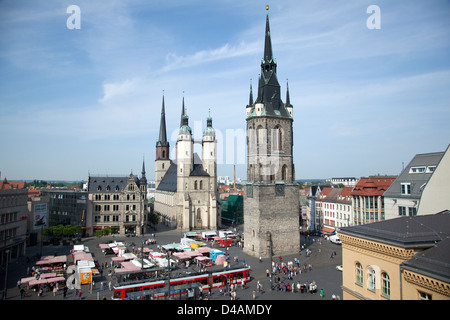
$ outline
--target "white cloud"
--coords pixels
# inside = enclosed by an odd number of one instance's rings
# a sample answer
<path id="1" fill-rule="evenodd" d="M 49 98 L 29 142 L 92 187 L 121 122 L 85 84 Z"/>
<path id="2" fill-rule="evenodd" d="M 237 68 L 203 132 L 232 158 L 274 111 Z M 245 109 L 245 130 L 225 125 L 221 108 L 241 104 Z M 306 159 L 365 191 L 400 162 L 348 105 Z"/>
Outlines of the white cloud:
<path id="1" fill-rule="evenodd" d="M 246 55 L 254 54 L 260 51 L 259 43 L 257 42 L 247 43 L 243 41 L 238 44 L 234 45 L 227 43 L 220 47 L 219 48 L 203 50 L 198 51 L 190 55 L 180 56 L 175 53 L 168 53 L 166 56 L 166 64 L 161 71 L 166 72 L 172 70 L 189 66 L 190 67 L 194 67 L 200 64 L 206 63 L 219 60 L 238 57 Z"/>
<path id="2" fill-rule="evenodd" d="M 141 83 L 139 79 L 135 78 L 131 79 L 126 79 L 125 81 L 112 83 L 103 83 L 103 96 L 100 100 L 101 104 L 112 100 L 115 98 L 127 98 L 138 90 Z"/>

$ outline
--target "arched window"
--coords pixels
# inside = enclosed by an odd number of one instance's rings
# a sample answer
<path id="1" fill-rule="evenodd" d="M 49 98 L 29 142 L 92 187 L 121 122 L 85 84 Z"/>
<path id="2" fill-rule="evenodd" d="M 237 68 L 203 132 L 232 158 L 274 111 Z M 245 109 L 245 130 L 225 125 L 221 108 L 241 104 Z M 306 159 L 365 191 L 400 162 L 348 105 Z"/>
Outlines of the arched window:
<path id="1" fill-rule="evenodd" d="M 163 150 L 162 153 L 162 158 L 165 159 L 165 150 Z"/>
<path id="2" fill-rule="evenodd" d="M 367 286 L 369 290 L 374 291 L 376 290 L 376 273 L 373 267 L 370 266 L 368 269 L 368 281 Z"/>
<path id="3" fill-rule="evenodd" d="M 197 183 L 197 180 L 195 180 L 194 183 L 194 188 L 196 191 L 198 187 Z"/>
<path id="4" fill-rule="evenodd" d="M 282 149 L 282 142 L 283 136 L 281 128 L 278 126 L 277 126 L 273 129 L 272 136 L 272 141 L 273 151 L 281 151 Z"/>
<path id="5" fill-rule="evenodd" d="M 384 272 L 382 274 L 382 295 L 386 297 L 390 297 L 390 278 L 388 274 Z"/>
<path id="6" fill-rule="evenodd" d="M 266 140 L 266 130 L 261 126 L 260 125 L 257 129 L 257 149 L 259 154 L 263 154 L 266 153 L 267 149 Z"/>
<path id="7" fill-rule="evenodd" d="M 363 268 L 361 264 L 359 263 L 357 263 L 356 266 L 356 283 L 360 285 L 363 285 Z"/>
<path id="8" fill-rule="evenodd" d="M 203 182 L 204 181 L 200 180 L 199 189 L 202 190 L 203 188 Z"/>
<path id="9" fill-rule="evenodd" d="M 287 182 L 288 174 L 288 172 L 287 165 L 283 165 L 282 170 L 282 180 L 286 182 Z"/>

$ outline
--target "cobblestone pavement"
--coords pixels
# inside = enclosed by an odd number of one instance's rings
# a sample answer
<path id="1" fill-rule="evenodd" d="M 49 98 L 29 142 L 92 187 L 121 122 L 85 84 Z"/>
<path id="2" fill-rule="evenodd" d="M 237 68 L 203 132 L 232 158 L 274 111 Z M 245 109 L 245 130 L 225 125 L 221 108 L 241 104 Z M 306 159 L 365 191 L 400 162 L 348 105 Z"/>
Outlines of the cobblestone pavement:
<path id="1" fill-rule="evenodd" d="M 342 272 L 336 270 L 336 266 L 342 264 L 341 246 L 332 243 L 320 237 L 311 237 L 307 239 L 302 236 L 301 242 L 305 247 L 300 254 L 281 257 L 284 262 L 292 261 L 296 258 L 300 258 L 300 266 L 311 264 L 312 269 L 294 276 L 292 280 L 288 280 L 284 272 L 277 275 L 283 283 L 302 283 L 315 281 L 318 289 L 316 294 L 292 292 L 286 292 L 279 290 L 270 290 L 270 282 L 265 272 L 271 265 L 270 259 L 263 259 L 261 263 L 257 258 L 249 256 L 243 252 L 241 248 L 234 246 L 229 248 L 231 266 L 243 265 L 243 261 L 251 267 L 251 280 L 243 290 L 240 286 L 237 290 L 237 300 L 253 300 L 254 295 L 256 300 L 331 300 L 333 294 L 342 297 Z M 20 300 L 20 294 L 17 285 L 18 280 L 27 276 L 27 269 L 35 265 L 31 262 L 27 264 L 25 256 L 8 265 L 6 300 Z M 110 256 L 105 258 L 99 247 L 99 243 L 107 243 L 110 239 L 127 243 L 133 242 L 136 248 L 140 247 L 143 240 L 151 238 L 149 233 L 142 237 L 121 237 L 85 238 L 79 243 L 88 246 L 95 260 L 100 264 L 110 261 Z M 82 285 L 81 289 L 83 300 L 111 300 L 112 294 L 108 287 L 109 277 L 105 271 L 102 276 L 94 276 L 95 285 L 91 289 L 91 285 Z M 156 250 L 157 244 L 161 245 L 179 242 L 182 235 L 180 231 L 167 228 L 160 224 L 156 231 L 150 230 L 155 234 L 156 244 L 144 246 Z M 72 245 L 42 246 L 42 255 L 69 255 L 67 263 L 71 264 L 70 253 Z M 23 300 L 64 300 L 62 290 L 58 290 L 55 296 L 52 292 L 45 292 L 39 298 L 35 292 L 29 292 L 27 296 L 23 297 Z M 230 300 L 230 297 L 221 295 L 214 288 L 209 300 Z M 40 252 L 40 246 L 27 248 L 27 256 L 32 257 Z M 74 290 L 68 290 L 66 300 L 77 300 Z M 5 273 L 1 272 L 0 288 L 3 292 Z M 263 290 L 259 293 L 256 288 L 258 279 L 262 285 Z M 324 290 L 324 297 L 319 296 L 320 289 Z M 310 256 L 306 257 L 306 249 L 311 250 Z M 278 261 L 279 257 L 275 256 L 273 261 Z M 234 257 L 238 257 L 238 262 L 234 262 Z M 331 256 L 335 251 L 336 255 L 332 259 Z M 101 290 L 101 282 L 103 282 L 103 290 Z"/>

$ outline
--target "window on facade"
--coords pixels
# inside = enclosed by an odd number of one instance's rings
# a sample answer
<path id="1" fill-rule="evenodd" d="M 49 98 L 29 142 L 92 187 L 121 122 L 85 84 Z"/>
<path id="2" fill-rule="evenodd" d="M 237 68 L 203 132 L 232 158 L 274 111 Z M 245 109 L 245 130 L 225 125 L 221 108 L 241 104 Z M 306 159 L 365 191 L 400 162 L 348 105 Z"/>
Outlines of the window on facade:
<path id="1" fill-rule="evenodd" d="M 435 171 L 436 167 L 437 166 L 428 166 L 426 170 L 427 173 L 430 173 Z"/>
<path id="2" fill-rule="evenodd" d="M 194 182 L 194 189 L 197 190 L 198 188 L 198 184 L 196 179 Z"/>
<path id="3" fill-rule="evenodd" d="M 376 274 L 375 270 L 371 267 L 369 267 L 368 272 L 368 281 L 367 285 L 369 290 L 375 291 L 376 287 Z"/>
<path id="4" fill-rule="evenodd" d="M 286 182 L 288 173 L 288 170 L 286 165 L 284 165 L 282 169 L 282 180 Z"/>
<path id="5" fill-rule="evenodd" d="M 203 188 L 203 182 L 204 181 L 200 180 L 199 187 L 200 190 L 204 189 Z"/>
<path id="6" fill-rule="evenodd" d="M 411 167 L 409 173 L 424 173 L 426 171 L 426 167 L 425 166 L 421 166 L 419 167 Z"/>
<path id="7" fill-rule="evenodd" d="M 409 183 L 401 183 L 401 194 L 404 195 L 410 195 L 411 193 L 411 184 Z"/>
<path id="8" fill-rule="evenodd" d="M 403 206 L 399 206 L 398 208 L 399 212 L 399 216 L 406 216 L 406 207 Z"/>
<path id="9" fill-rule="evenodd" d="M 417 214 L 417 208 L 415 207 L 410 207 L 409 206 L 408 211 L 409 216 L 416 216 Z"/>
<path id="10" fill-rule="evenodd" d="M 382 273 L 382 295 L 387 296 L 385 297 L 390 297 L 390 278 L 388 274 L 386 273 Z"/>
<path id="11" fill-rule="evenodd" d="M 422 300 L 432 300 L 432 295 L 424 292 L 419 291 L 418 294 L 419 292 L 419 299 Z"/>
<path id="12" fill-rule="evenodd" d="M 273 151 L 281 151 L 282 149 L 282 132 L 280 127 L 276 127 L 273 131 L 272 140 Z"/>
<path id="13" fill-rule="evenodd" d="M 356 283 L 360 285 L 363 285 L 363 269 L 361 264 L 359 263 L 357 263 L 356 266 Z"/>

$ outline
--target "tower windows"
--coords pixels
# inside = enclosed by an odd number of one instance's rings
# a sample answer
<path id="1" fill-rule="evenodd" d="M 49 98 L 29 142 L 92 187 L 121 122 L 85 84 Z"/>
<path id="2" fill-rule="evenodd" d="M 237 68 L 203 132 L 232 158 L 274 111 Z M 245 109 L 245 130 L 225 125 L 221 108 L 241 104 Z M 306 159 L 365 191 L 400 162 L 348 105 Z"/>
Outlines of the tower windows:
<path id="1" fill-rule="evenodd" d="M 282 180 L 286 182 L 288 178 L 288 172 L 287 165 L 283 165 L 282 170 Z"/>
<path id="2" fill-rule="evenodd" d="M 273 151 L 281 151 L 282 149 L 282 142 L 283 136 L 281 128 L 278 126 L 276 126 L 273 130 L 272 135 L 272 139 Z"/>

